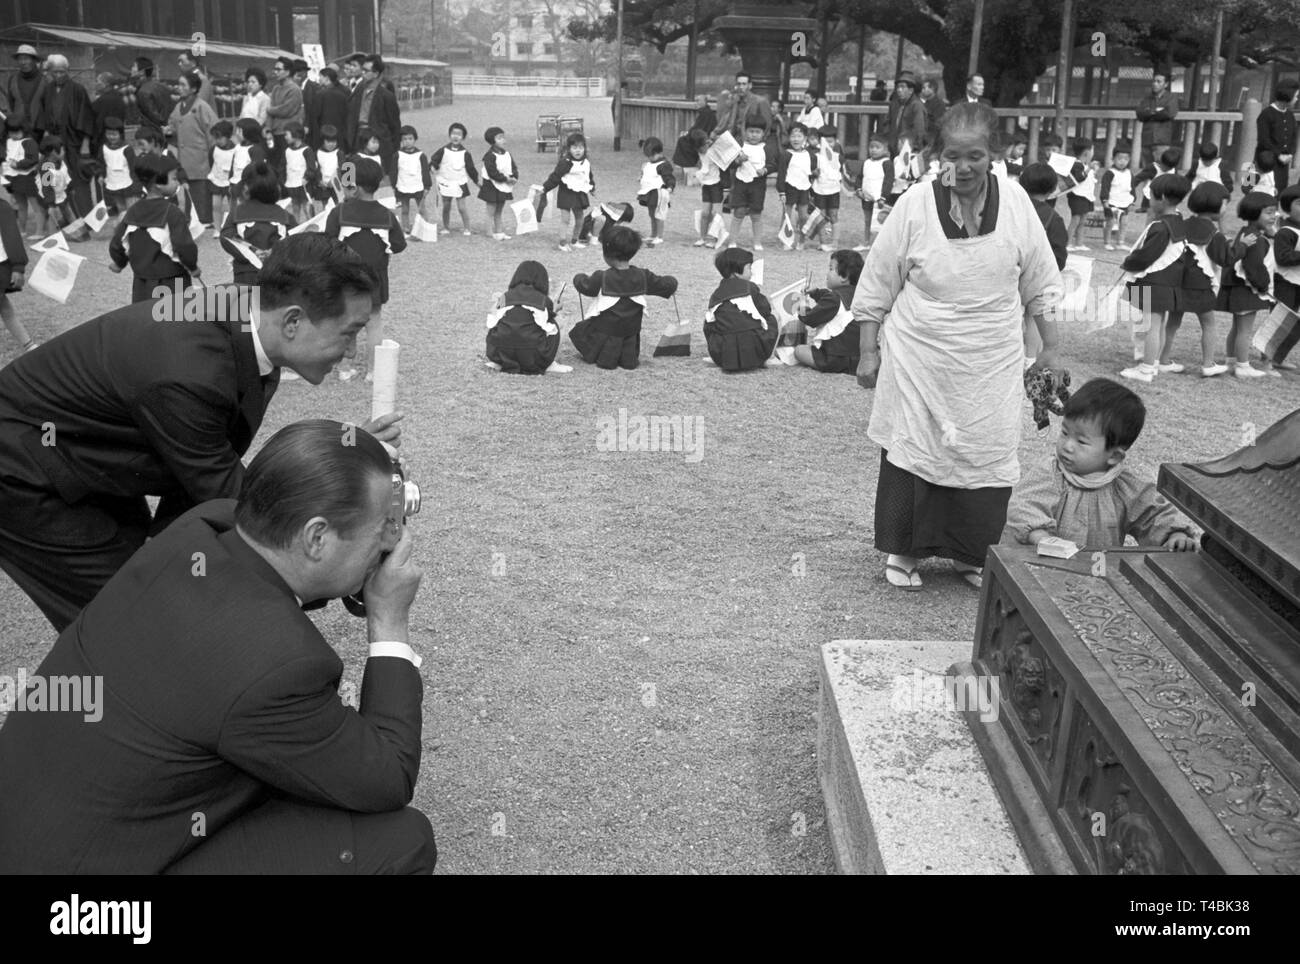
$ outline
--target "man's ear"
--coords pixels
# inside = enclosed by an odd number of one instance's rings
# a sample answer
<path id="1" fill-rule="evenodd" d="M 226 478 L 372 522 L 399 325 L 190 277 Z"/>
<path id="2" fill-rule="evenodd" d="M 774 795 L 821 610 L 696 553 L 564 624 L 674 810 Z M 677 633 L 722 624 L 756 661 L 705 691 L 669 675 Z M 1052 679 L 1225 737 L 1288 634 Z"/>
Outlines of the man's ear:
<path id="1" fill-rule="evenodd" d="M 322 561 L 326 547 L 326 535 L 330 528 L 327 520 L 323 517 L 316 516 L 308 520 L 301 530 L 301 541 L 305 555 L 314 562 Z"/>
<path id="2" fill-rule="evenodd" d="M 298 336 L 302 326 L 307 320 L 305 312 L 301 306 L 293 304 L 276 309 L 278 316 L 272 323 L 282 335 L 284 340 L 291 341 Z"/>
<path id="3" fill-rule="evenodd" d="M 1116 446 L 1108 451 L 1107 460 L 1107 467 L 1113 467 L 1119 464 L 1125 459 L 1127 452 L 1125 448 Z"/>

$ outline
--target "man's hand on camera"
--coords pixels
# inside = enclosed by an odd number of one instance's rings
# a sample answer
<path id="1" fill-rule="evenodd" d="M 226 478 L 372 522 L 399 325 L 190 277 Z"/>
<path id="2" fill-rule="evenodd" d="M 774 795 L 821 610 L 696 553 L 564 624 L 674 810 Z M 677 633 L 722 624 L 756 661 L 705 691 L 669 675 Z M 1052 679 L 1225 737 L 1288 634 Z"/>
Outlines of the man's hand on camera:
<path id="1" fill-rule="evenodd" d="M 359 426 L 382 442 L 386 442 L 395 448 L 400 447 L 401 426 L 397 424 L 404 416 L 402 412 L 394 412 L 371 420 Z"/>
<path id="2" fill-rule="evenodd" d="M 401 538 L 394 549 L 366 581 L 364 591 L 369 637 L 372 641 L 377 640 L 409 642 L 408 635 L 409 610 L 417 593 L 423 571 L 412 561 L 413 539 L 409 528 L 403 525 Z"/>

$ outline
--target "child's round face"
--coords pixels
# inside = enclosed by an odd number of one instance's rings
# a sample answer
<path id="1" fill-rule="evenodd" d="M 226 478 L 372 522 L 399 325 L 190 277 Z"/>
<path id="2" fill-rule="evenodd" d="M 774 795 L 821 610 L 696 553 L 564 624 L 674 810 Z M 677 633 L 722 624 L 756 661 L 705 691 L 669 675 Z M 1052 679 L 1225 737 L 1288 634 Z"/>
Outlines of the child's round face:
<path id="1" fill-rule="evenodd" d="M 413 149 L 415 146 L 416 140 L 415 136 L 407 134 L 408 135 L 402 135 L 400 145 L 402 149 L 407 150 Z"/>
<path id="2" fill-rule="evenodd" d="M 122 133 L 115 129 L 107 129 L 104 134 L 105 140 L 110 146 L 116 147 L 122 141 Z"/>
<path id="3" fill-rule="evenodd" d="M 840 274 L 836 260 L 832 257 L 828 262 L 826 281 L 828 287 L 838 287 L 845 284 L 845 280 Z"/>
<path id="4" fill-rule="evenodd" d="M 367 152 L 373 154 L 378 154 L 380 149 L 380 143 L 377 137 L 373 136 L 367 140 L 366 148 Z"/>
<path id="5" fill-rule="evenodd" d="M 765 130 L 758 128 L 747 128 L 745 132 L 746 142 L 752 145 L 756 145 L 762 142 L 764 138 Z"/>
<path id="6" fill-rule="evenodd" d="M 506 147 L 506 136 L 503 132 L 495 136 L 493 142 L 494 146 L 503 149 Z"/>
<path id="7" fill-rule="evenodd" d="M 585 156 L 586 150 L 585 144 L 574 144 L 569 146 L 569 153 L 572 158 L 580 160 Z"/>
<path id="8" fill-rule="evenodd" d="M 1117 169 L 1122 170 L 1128 168 L 1130 163 L 1130 154 L 1120 152 L 1115 154 L 1113 162 L 1113 166 Z"/>
<path id="9" fill-rule="evenodd" d="M 452 144 L 459 144 L 463 139 L 464 135 L 458 128 L 450 130 L 449 135 L 449 139 Z"/>
<path id="10" fill-rule="evenodd" d="M 801 149 L 804 145 L 806 140 L 803 131 L 799 130 L 793 130 L 790 134 L 790 143 L 792 148 Z"/>
<path id="11" fill-rule="evenodd" d="M 871 159 L 876 160 L 883 158 L 887 150 L 886 145 L 878 141 L 871 141 L 868 146 L 868 152 Z"/>
<path id="12" fill-rule="evenodd" d="M 1013 159 L 1018 159 L 1024 156 L 1026 145 L 1023 143 L 1016 142 L 1011 145 L 1008 156 Z"/>
<path id="13" fill-rule="evenodd" d="M 1061 432 L 1058 437 L 1056 449 L 1058 460 L 1064 469 L 1078 475 L 1087 475 L 1104 471 L 1117 462 L 1119 449 L 1107 449 L 1105 435 L 1095 420 L 1088 421 L 1067 418 L 1062 421 Z"/>
<path id="14" fill-rule="evenodd" d="M 323 141 L 323 150 L 331 152 L 337 150 L 337 141 L 333 139 L 327 139 Z"/>
<path id="15" fill-rule="evenodd" d="M 1275 231 L 1277 226 L 1278 216 L 1278 208 L 1275 206 L 1270 206 L 1262 211 L 1258 222 L 1270 237 Z"/>
<path id="16" fill-rule="evenodd" d="M 1297 199 L 1292 202 L 1287 210 L 1287 214 L 1290 219 L 1294 221 L 1300 222 L 1300 199 Z"/>
<path id="17" fill-rule="evenodd" d="M 151 152 L 151 146 L 149 142 L 141 139 L 136 139 L 134 142 L 134 149 L 137 154 L 143 154 Z"/>

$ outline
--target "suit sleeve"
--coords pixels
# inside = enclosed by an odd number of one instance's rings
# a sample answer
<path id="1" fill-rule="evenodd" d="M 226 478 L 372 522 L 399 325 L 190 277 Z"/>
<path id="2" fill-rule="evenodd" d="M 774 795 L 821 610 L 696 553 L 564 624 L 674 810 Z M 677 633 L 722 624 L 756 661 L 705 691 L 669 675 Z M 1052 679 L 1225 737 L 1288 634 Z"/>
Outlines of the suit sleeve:
<path id="1" fill-rule="evenodd" d="M 222 724 L 217 749 L 220 756 L 257 779 L 293 797 L 344 810 L 375 813 L 400 809 L 412 800 L 421 758 L 422 684 L 418 671 L 408 660 L 395 657 L 368 658 L 363 677 L 359 712 L 343 705 L 336 690 L 338 667 L 327 660 L 305 657 L 282 665 L 250 686 L 230 708 Z"/>
<path id="2" fill-rule="evenodd" d="M 132 402 L 131 415 L 150 445 L 182 487 L 191 505 L 218 498 L 236 498 L 242 484 L 244 468 L 230 441 L 228 428 L 230 401 L 211 386 L 179 382 L 161 382 L 148 387 Z"/>

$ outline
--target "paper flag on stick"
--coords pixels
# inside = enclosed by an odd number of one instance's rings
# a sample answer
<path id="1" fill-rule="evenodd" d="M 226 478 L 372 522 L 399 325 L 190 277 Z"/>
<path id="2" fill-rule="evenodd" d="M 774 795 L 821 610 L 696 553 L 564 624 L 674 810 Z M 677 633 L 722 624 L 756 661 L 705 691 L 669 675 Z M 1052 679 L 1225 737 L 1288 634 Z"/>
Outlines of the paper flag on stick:
<path id="1" fill-rule="evenodd" d="M 262 262 L 260 257 L 253 248 L 253 247 L 243 240 L 236 238 L 225 238 L 224 240 L 237 249 L 252 266 L 260 270 L 262 266 Z"/>
<path id="2" fill-rule="evenodd" d="M 536 212 L 531 198 L 517 201 L 510 204 L 510 208 L 516 220 L 516 235 L 522 235 L 537 232 L 539 228 L 538 223 L 538 216 Z"/>
<path id="3" fill-rule="evenodd" d="M 1071 321 L 1084 318 L 1086 310 L 1094 260 L 1072 254 L 1067 256 L 1067 261 L 1061 272 L 1062 283 L 1064 288 L 1063 298 L 1053 313 L 1056 318 Z"/>
<path id="4" fill-rule="evenodd" d="M 653 353 L 653 357 L 690 357 L 690 349 L 691 333 L 694 326 L 690 321 L 676 323 L 670 323 L 665 329 Z"/>
<path id="5" fill-rule="evenodd" d="M 662 221 L 666 220 L 671 203 L 671 192 L 665 189 L 661 189 L 658 193 L 658 203 L 654 216 L 655 220 Z"/>
<path id="6" fill-rule="evenodd" d="M 825 216 L 820 209 L 814 209 L 805 222 L 803 229 L 804 238 L 811 238 L 818 231 L 825 220 Z"/>
<path id="7" fill-rule="evenodd" d="M 807 285 L 805 279 L 800 279 L 785 286 L 772 293 L 770 300 L 773 312 L 783 325 L 797 321 L 799 305 Z"/>
<path id="8" fill-rule="evenodd" d="M 332 199 L 323 210 L 314 216 L 293 228 L 288 231 L 288 234 L 292 235 L 309 232 L 320 232 L 324 230 L 327 218 L 334 205 Z"/>
<path id="9" fill-rule="evenodd" d="M 189 230 L 193 239 L 196 241 L 202 237 L 207 229 L 199 217 L 196 205 L 191 204 L 190 209 L 190 215 Z"/>
<path id="10" fill-rule="evenodd" d="M 788 214 L 783 217 L 782 225 L 778 233 L 778 239 L 783 246 L 787 248 L 792 247 L 795 241 L 796 235 L 792 222 Z"/>
<path id="11" fill-rule="evenodd" d="M 35 250 L 44 251 L 55 249 L 70 250 L 62 231 L 61 231 L 41 241 L 30 246 Z"/>
<path id="12" fill-rule="evenodd" d="M 422 242 L 434 243 L 438 242 L 437 225 L 426 221 L 419 213 L 415 213 L 414 219 L 411 231 L 411 237 Z"/>
<path id="13" fill-rule="evenodd" d="M 85 259 L 68 251 L 55 248 L 45 252 L 38 262 L 27 280 L 27 285 L 37 292 L 62 304 L 66 304 L 73 288 L 80 265 Z"/>
<path id="14" fill-rule="evenodd" d="M 85 222 L 87 226 L 93 233 L 97 233 L 103 228 L 110 218 L 105 202 L 101 201 L 85 216 Z"/>
<path id="15" fill-rule="evenodd" d="M 753 284 L 761 287 L 763 283 L 764 269 L 764 260 L 760 258 L 752 262 L 751 273 L 751 280 Z"/>

